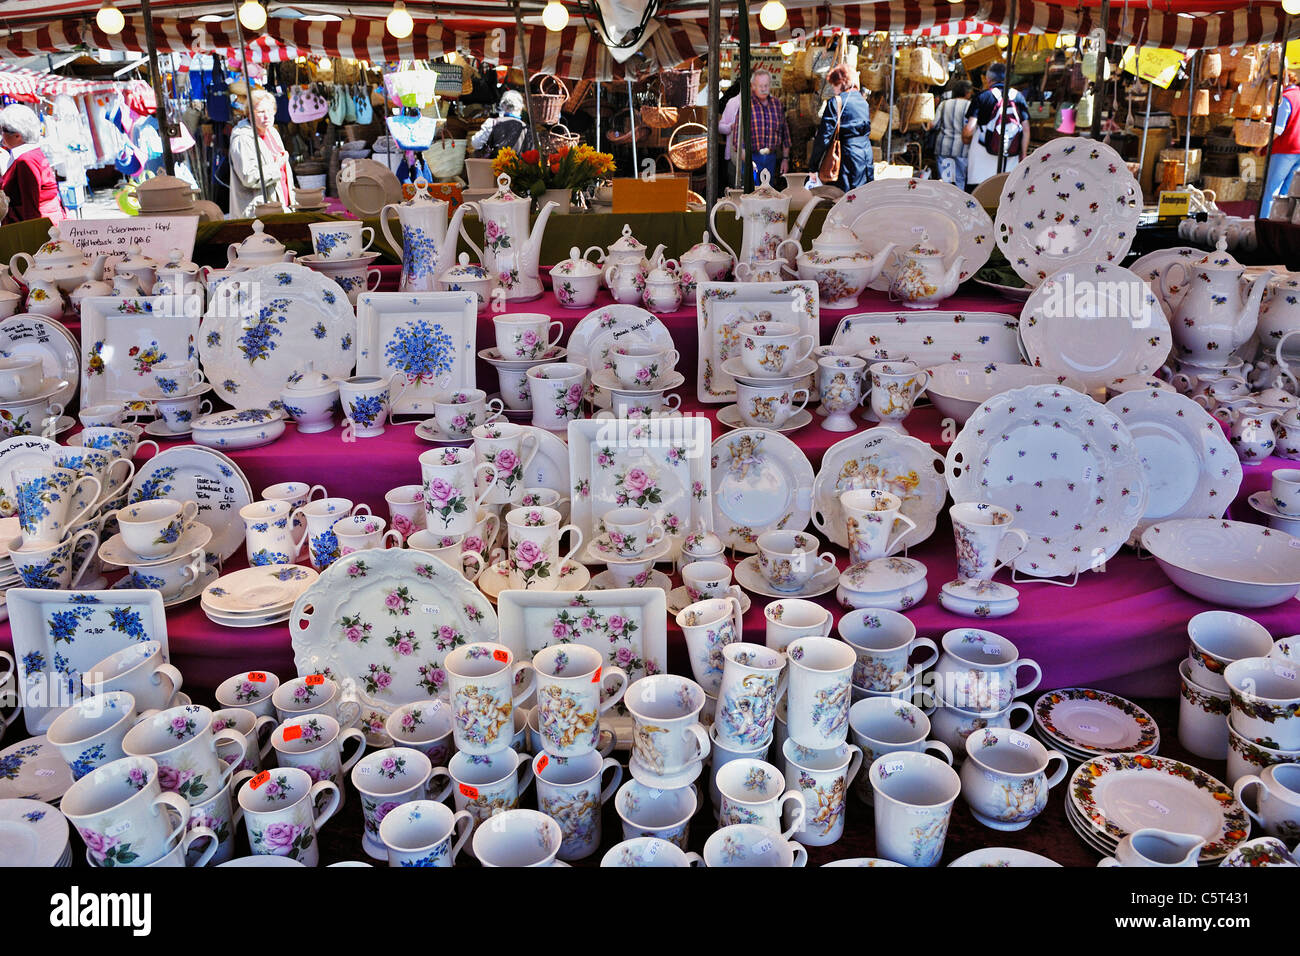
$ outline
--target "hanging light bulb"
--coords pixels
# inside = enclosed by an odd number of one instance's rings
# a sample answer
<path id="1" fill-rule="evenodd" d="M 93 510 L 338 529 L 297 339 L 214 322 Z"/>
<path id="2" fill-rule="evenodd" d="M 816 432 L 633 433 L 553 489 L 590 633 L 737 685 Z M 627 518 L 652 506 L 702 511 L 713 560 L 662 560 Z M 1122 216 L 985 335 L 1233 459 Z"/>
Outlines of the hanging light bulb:
<path id="1" fill-rule="evenodd" d="M 1009 44 L 1009 38 L 1005 36 L 1001 36 L 997 38 L 997 46 L 1001 49 L 1006 49 Z"/>
<path id="2" fill-rule="evenodd" d="M 1300 0 L 1282 0 L 1282 8 L 1285 13 L 1292 16 L 1300 15 Z"/>
<path id="3" fill-rule="evenodd" d="M 767 0 L 759 11 L 759 20 L 762 27 L 770 31 L 776 31 L 787 23 L 787 12 L 781 0 Z"/>
<path id="4" fill-rule="evenodd" d="M 246 29 L 253 31 L 261 30 L 267 22 L 267 11 L 257 0 L 244 0 L 238 10 L 238 18 L 241 25 Z"/>
<path id="5" fill-rule="evenodd" d="M 795 51 L 795 44 L 791 41 L 788 40 L 783 42 L 780 46 L 781 53 L 785 56 L 791 56 Z"/>
<path id="6" fill-rule="evenodd" d="M 956 36 L 950 36 L 944 39 L 945 44 L 948 48 L 952 48 L 959 42 L 960 38 Z"/>
<path id="7" fill-rule="evenodd" d="M 386 19 L 386 27 L 389 34 L 398 39 L 404 39 L 412 34 L 414 27 L 413 19 L 406 10 L 405 3 L 401 0 L 397 0 Z"/>
<path id="8" fill-rule="evenodd" d="M 124 28 L 125 22 L 124 15 L 110 2 L 106 2 L 96 13 L 96 24 L 105 34 L 112 35 L 120 34 Z"/>
<path id="9" fill-rule="evenodd" d="M 567 10 L 559 0 L 548 0 L 542 14 L 542 21 L 547 30 L 551 32 L 558 32 L 564 29 L 570 19 Z"/>

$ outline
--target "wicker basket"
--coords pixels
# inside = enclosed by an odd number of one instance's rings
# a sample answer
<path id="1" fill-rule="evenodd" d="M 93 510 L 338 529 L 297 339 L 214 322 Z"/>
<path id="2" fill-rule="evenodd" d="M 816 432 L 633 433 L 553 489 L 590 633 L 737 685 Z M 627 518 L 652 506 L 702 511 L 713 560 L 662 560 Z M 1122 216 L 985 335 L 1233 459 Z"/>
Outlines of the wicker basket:
<path id="1" fill-rule="evenodd" d="M 1154 110 L 1169 112 L 1173 109 L 1175 97 L 1175 91 L 1171 89 L 1167 89 L 1156 86 L 1153 86 L 1151 92 L 1152 99 L 1151 104 Z"/>
<path id="2" fill-rule="evenodd" d="M 531 116 L 534 123 L 552 125 L 559 122 L 562 107 L 569 95 L 568 89 L 562 81 L 550 74 L 537 74 L 530 81 L 541 79 L 536 92 L 530 92 Z M 547 80 L 559 88 L 559 92 L 544 93 L 543 88 Z"/>
<path id="3" fill-rule="evenodd" d="M 556 124 L 541 134 L 541 140 L 548 154 L 558 152 L 562 147 L 574 148 L 581 142 L 581 135 L 569 131 L 567 127 L 562 124 Z"/>
<path id="4" fill-rule="evenodd" d="M 899 112 L 903 120 L 901 126 L 903 130 L 913 129 L 935 121 L 935 106 L 933 93 L 920 93 L 918 94 L 905 94 L 900 98 L 899 107 Z"/>
<path id="5" fill-rule="evenodd" d="M 1262 121 L 1257 121 L 1246 119 L 1238 119 L 1234 125 L 1234 136 L 1238 145 L 1249 148 L 1255 148 L 1267 146 L 1269 138 L 1269 123 Z"/>
<path id="6" fill-rule="evenodd" d="M 672 132 L 667 150 L 670 163 L 676 168 L 686 170 L 695 170 L 704 166 L 707 161 L 709 138 L 708 128 L 702 124 L 694 123 L 684 123 Z M 688 129 L 699 130 L 686 138 L 678 141 L 679 134 Z"/>
<path id="7" fill-rule="evenodd" d="M 637 143 L 641 143 L 650 132 L 648 128 L 634 123 L 632 114 L 629 109 L 624 109 L 611 123 L 605 134 L 607 141 L 616 145 L 631 144 L 634 132 Z M 618 132 L 615 128 L 619 123 L 620 118 L 627 116 L 627 130 Z"/>
<path id="8" fill-rule="evenodd" d="M 690 69 L 672 69 L 661 72 L 660 77 L 664 100 L 670 107 L 685 107 L 693 105 L 699 93 L 701 77 L 701 71 Z"/>
<path id="9" fill-rule="evenodd" d="M 645 126 L 654 129 L 673 129 L 678 123 L 678 108 L 670 106 L 661 105 L 644 106 L 640 107 L 640 120 Z"/>
<path id="10" fill-rule="evenodd" d="M 1222 55 L 1216 51 L 1210 52 L 1203 52 L 1200 61 L 1200 81 L 1205 82 L 1213 82 L 1218 80 L 1222 73 Z"/>

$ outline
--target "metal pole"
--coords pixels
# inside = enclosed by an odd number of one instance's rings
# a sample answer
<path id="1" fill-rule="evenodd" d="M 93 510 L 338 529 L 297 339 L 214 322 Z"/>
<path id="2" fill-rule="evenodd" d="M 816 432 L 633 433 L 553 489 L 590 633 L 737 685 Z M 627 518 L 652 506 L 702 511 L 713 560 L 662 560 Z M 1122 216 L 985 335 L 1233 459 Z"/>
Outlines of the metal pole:
<path id="1" fill-rule="evenodd" d="M 527 74 L 527 52 L 525 44 L 525 36 L 519 0 L 515 0 L 514 7 L 516 30 L 516 52 L 515 59 L 525 77 L 524 92 L 525 106 L 527 115 L 526 128 L 533 132 L 534 148 L 540 148 L 540 143 L 536 134 L 536 125 L 533 119 L 534 115 L 531 106 L 530 79 Z"/>
<path id="2" fill-rule="evenodd" d="M 1009 94 L 1013 61 L 1018 0 L 1011 0 L 1009 12 L 1008 40 L 1005 59 L 1005 69 L 1001 92 L 1002 102 L 999 142 L 1005 144 L 1006 125 L 1008 116 L 1008 107 L 1015 109 L 1009 101 Z M 1004 172 L 1006 167 L 1006 157 L 1005 148 L 1001 148 L 998 155 L 998 173 Z M 1029 135 L 1029 131 L 1022 129 L 1021 137 Z"/>
<path id="3" fill-rule="evenodd" d="M 1101 119 L 1105 70 L 1107 59 L 1107 34 L 1110 10 L 1110 0 L 1102 0 L 1100 11 L 1100 21 L 1102 34 L 1096 70 L 1094 78 L 1094 109 L 1091 134 L 1093 139 L 1100 139 L 1101 131 Z"/>
<path id="4" fill-rule="evenodd" d="M 244 38 L 243 29 L 238 17 L 238 0 L 236 0 L 234 21 L 241 55 L 241 68 L 247 92 L 248 120 L 253 131 L 255 157 L 257 162 L 258 174 L 263 203 L 268 201 L 267 184 L 264 172 L 261 154 L 260 135 L 257 129 L 256 122 L 252 108 L 252 93 L 253 89 L 247 66 L 247 49 Z M 289 197 L 285 196 L 283 200 L 288 201 Z"/>
<path id="5" fill-rule="evenodd" d="M 735 81 L 742 83 L 740 94 L 741 134 L 737 141 L 736 162 L 739 185 L 747 194 L 754 189 L 752 169 L 752 135 L 751 59 L 749 25 L 749 10 L 747 0 L 738 0 L 738 68 Z"/>
<path id="6" fill-rule="evenodd" d="M 1269 121 L 1269 140 L 1265 156 L 1265 165 L 1263 171 L 1262 188 L 1267 186 L 1269 165 L 1271 160 L 1276 118 L 1278 113 L 1283 85 L 1285 80 L 1286 66 L 1286 37 L 1290 24 L 1290 16 L 1284 13 L 1282 23 L 1282 34 L 1279 71 L 1273 106 L 1272 116 Z M 1271 204 L 1271 197 L 1264 196 L 1261 190 L 1260 210 L 1266 201 Z"/>
<path id="7" fill-rule="evenodd" d="M 892 162 L 892 139 L 895 98 L 895 75 L 896 69 L 895 46 L 894 37 L 891 33 L 889 47 L 890 75 L 888 102 L 888 108 L 889 119 L 886 131 L 886 145 L 883 160 L 887 165 Z"/>
<path id="8" fill-rule="evenodd" d="M 718 182 L 720 162 L 715 136 L 719 120 L 720 49 L 720 0 L 710 0 L 709 8 L 708 41 L 710 53 L 708 60 L 707 118 L 706 122 L 709 132 L 706 171 L 706 209 L 712 209 L 718 198 Z"/>
<path id="9" fill-rule="evenodd" d="M 636 128 L 637 110 L 635 106 L 633 95 L 633 82 L 629 75 L 626 79 L 629 113 L 629 125 L 633 162 L 634 176 L 639 176 L 639 163 L 637 145 Z"/>
<path id="10" fill-rule="evenodd" d="M 1185 134 L 1184 161 L 1184 185 L 1186 185 L 1188 161 L 1190 150 L 1190 144 L 1194 102 L 1196 66 L 1200 51 L 1194 53 L 1190 61 L 1188 93 L 1187 127 Z"/>
<path id="11" fill-rule="evenodd" d="M 162 146 L 162 153 L 167 174 L 174 175 L 175 163 L 170 140 L 173 130 L 173 125 L 168 114 L 168 102 L 165 96 L 158 61 L 158 57 L 153 30 L 153 22 L 149 0 L 141 0 L 141 8 L 146 50 L 148 56 L 151 79 L 157 105 L 156 112 Z"/>
<path id="12" fill-rule="evenodd" d="M 595 83 L 596 102 L 595 125 L 595 147 L 599 151 L 601 141 L 600 137 L 601 119 L 601 89 L 600 82 L 598 79 Z"/>

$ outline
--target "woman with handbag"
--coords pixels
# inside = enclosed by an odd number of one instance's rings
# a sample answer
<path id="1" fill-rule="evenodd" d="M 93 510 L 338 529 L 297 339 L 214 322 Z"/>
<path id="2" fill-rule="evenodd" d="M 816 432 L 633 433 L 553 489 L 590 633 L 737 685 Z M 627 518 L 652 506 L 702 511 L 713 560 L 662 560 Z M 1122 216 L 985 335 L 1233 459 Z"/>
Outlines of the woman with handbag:
<path id="1" fill-rule="evenodd" d="M 265 180 L 267 202 L 280 202 L 287 211 L 294 201 L 289 155 L 274 124 L 276 105 L 275 97 L 265 89 L 255 87 L 250 94 L 250 116 L 237 124 L 232 132 L 229 149 L 230 179 L 230 217 L 244 219 L 253 215 L 255 206 L 263 201 L 262 176 Z M 262 158 L 259 172 L 258 153 Z"/>
<path id="2" fill-rule="evenodd" d="M 846 192 L 873 180 L 873 158 L 870 139 L 870 107 L 857 85 L 857 77 L 842 63 L 830 69 L 826 80 L 834 92 L 824 105 L 821 122 L 814 142 L 811 163 L 823 185 L 834 185 Z"/>

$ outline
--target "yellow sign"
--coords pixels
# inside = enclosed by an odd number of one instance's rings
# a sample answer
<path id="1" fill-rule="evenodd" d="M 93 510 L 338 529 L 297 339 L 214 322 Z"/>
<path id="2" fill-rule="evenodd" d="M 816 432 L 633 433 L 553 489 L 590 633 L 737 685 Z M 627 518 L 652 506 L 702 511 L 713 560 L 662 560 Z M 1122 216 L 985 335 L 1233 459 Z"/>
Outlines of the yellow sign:
<path id="1" fill-rule="evenodd" d="M 1184 55 L 1175 51 L 1152 47 L 1143 47 L 1140 52 L 1131 46 L 1125 51 L 1120 65 L 1124 71 L 1167 90 L 1178 74 L 1179 67 L 1184 63 Z"/>
<path id="2" fill-rule="evenodd" d="M 1286 61 L 1288 67 L 1300 67 L 1300 40 L 1290 40 L 1286 46 Z"/>
<path id="3" fill-rule="evenodd" d="M 1184 218 L 1189 214 L 1191 194 L 1186 191 L 1164 191 L 1159 194 L 1158 210 L 1157 214 L 1158 218 L 1172 217 Z"/>

